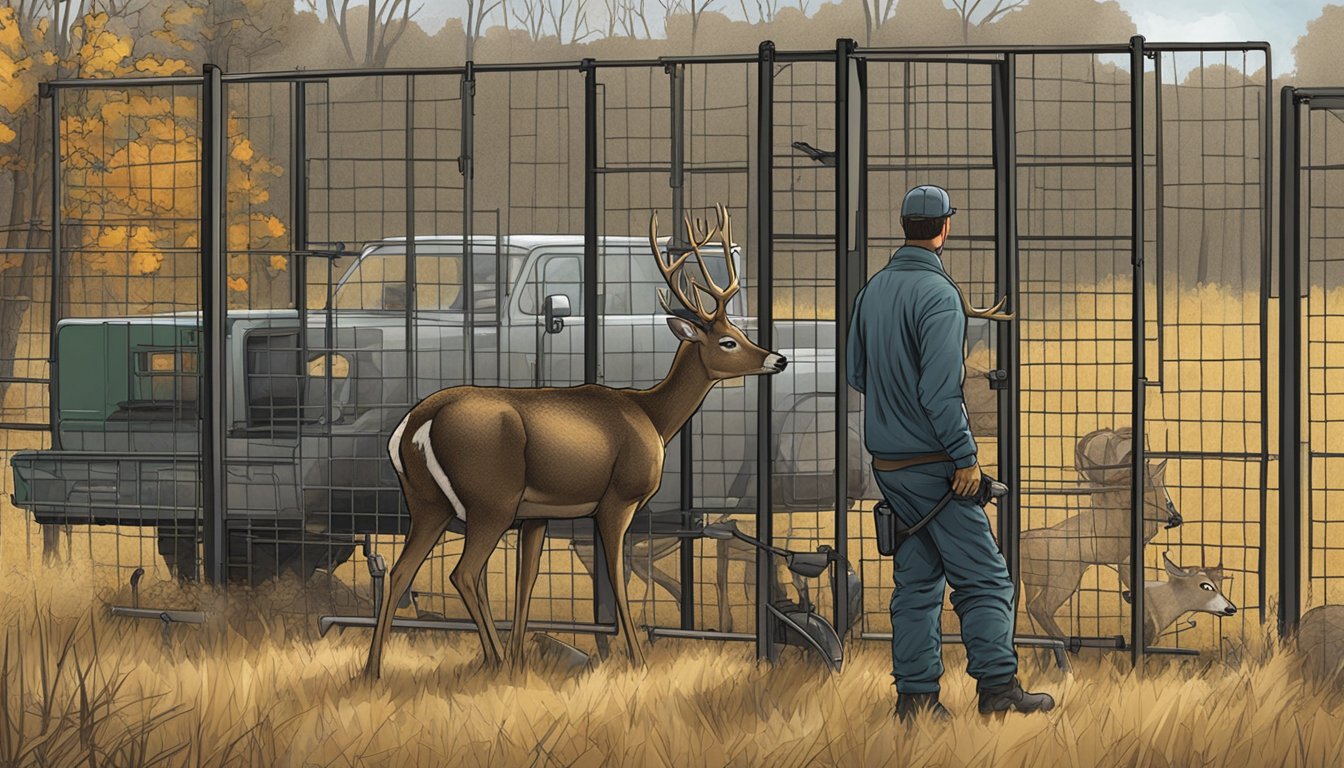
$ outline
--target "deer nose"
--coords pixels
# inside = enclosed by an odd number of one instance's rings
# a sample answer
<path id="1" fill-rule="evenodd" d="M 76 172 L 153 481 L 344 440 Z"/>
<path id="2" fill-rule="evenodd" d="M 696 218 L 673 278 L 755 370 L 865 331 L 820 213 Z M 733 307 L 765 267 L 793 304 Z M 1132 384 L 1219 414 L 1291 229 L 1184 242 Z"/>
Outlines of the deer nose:
<path id="1" fill-rule="evenodd" d="M 772 353 L 765 358 L 764 367 L 771 370 L 775 373 L 782 372 L 787 366 L 787 358 L 776 353 Z"/>
<path id="2" fill-rule="evenodd" d="M 1165 527 L 1169 529 L 1177 527 L 1183 523 L 1183 519 L 1179 512 L 1171 501 L 1168 501 L 1166 506 L 1168 513 L 1168 521 Z"/>
<path id="3" fill-rule="evenodd" d="M 1233 605 L 1229 605 L 1224 609 L 1223 614 L 1227 616 L 1231 616 L 1236 614 L 1238 609 Z"/>

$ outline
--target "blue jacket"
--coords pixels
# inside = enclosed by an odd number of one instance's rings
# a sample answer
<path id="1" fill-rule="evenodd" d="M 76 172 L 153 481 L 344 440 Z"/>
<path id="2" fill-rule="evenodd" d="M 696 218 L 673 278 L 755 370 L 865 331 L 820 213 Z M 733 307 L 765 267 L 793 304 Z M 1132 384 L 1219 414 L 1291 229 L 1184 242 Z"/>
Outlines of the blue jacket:
<path id="1" fill-rule="evenodd" d="M 870 279 L 857 295 L 847 342 L 847 378 L 850 386 L 864 395 L 865 446 L 873 457 L 899 459 L 946 450 L 960 469 L 976 462 L 977 447 L 970 430 L 963 394 L 966 317 L 960 295 L 936 254 L 921 247 L 903 246 L 894 253 L 888 264 Z"/>

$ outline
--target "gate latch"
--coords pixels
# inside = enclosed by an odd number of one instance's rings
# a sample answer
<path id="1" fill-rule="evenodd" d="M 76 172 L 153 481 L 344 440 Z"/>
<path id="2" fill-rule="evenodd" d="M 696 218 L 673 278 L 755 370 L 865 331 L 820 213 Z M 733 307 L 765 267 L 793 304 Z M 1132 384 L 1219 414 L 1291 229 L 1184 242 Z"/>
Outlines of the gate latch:
<path id="1" fill-rule="evenodd" d="M 1008 372 L 1003 369 L 995 369 L 985 373 L 989 382 L 990 390 L 1002 390 L 1008 388 Z"/>

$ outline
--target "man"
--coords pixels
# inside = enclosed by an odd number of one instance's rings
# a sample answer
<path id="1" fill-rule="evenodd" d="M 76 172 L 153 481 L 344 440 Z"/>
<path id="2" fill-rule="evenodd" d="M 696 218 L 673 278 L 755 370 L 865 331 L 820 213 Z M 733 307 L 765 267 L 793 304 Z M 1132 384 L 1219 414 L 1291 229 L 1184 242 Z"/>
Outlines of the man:
<path id="1" fill-rule="evenodd" d="M 848 383 L 864 396 L 866 448 L 872 454 L 875 478 L 903 528 L 910 527 L 931 511 L 950 489 L 960 496 L 974 496 L 983 480 L 963 398 L 966 306 L 940 259 L 955 211 L 945 190 L 933 185 L 913 188 L 902 202 L 901 215 L 906 242 L 857 294 L 848 340 Z M 897 713 L 904 721 L 925 710 L 943 719 L 951 716 L 938 700 L 941 673 L 941 616 L 946 582 L 952 586 L 951 602 L 961 621 L 969 674 L 976 679 L 981 714 L 1047 711 L 1055 704 L 1049 694 L 1024 692 L 1017 679 L 1017 657 L 1012 642 L 1015 612 L 1015 590 L 983 509 L 972 500 L 953 498 L 927 525 L 903 543 L 895 554 L 895 589 L 891 601 L 893 672 L 897 689 Z"/>

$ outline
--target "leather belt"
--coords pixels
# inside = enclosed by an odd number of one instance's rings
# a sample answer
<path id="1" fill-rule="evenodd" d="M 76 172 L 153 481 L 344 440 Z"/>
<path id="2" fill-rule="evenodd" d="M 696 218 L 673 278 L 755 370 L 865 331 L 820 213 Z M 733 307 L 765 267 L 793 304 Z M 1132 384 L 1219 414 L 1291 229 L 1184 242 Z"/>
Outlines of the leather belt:
<path id="1" fill-rule="evenodd" d="M 953 460 L 946 452 L 933 453 L 915 456 L 899 460 L 892 460 L 873 457 L 872 462 L 873 469 L 879 471 L 895 471 L 914 466 Z"/>

